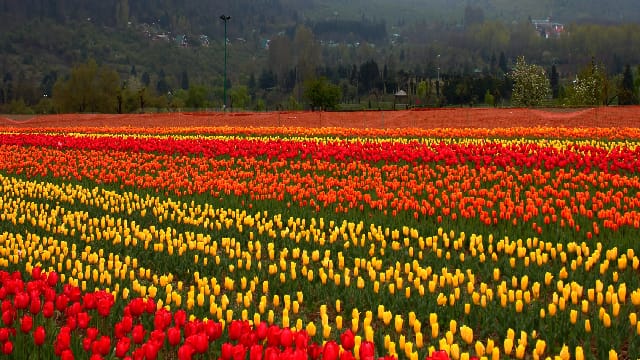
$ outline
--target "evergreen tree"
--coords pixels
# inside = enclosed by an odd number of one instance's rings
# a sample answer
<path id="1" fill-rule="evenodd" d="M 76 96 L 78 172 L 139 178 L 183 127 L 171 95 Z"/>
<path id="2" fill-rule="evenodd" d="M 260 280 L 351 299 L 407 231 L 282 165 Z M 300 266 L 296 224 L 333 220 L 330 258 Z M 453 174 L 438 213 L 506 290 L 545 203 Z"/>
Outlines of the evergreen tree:
<path id="1" fill-rule="evenodd" d="M 559 75 L 557 71 L 556 66 L 557 65 L 553 64 L 551 70 L 550 79 L 550 83 L 553 99 L 558 98 L 559 90 Z"/>
<path id="2" fill-rule="evenodd" d="M 188 74 L 186 70 L 183 70 L 183 71 L 181 75 L 181 88 L 185 90 L 187 90 L 189 87 L 189 79 Z"/>
<path id="3" fill-rule="evenodd" d="M 634 88 L 634 81 L 632 71 L 630 65 L 627 64 L 624 69 L 622 80 L 619 90 L 619 105 L 632 105 L 637 104 L 637 93 Z"/>

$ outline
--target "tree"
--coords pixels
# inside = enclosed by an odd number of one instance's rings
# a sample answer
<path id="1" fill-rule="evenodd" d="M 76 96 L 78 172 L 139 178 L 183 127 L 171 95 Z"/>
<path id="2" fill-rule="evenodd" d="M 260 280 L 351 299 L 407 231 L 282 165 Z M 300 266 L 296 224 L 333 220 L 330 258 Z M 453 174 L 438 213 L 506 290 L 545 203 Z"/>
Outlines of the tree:
<path id="1" fill-rule="evenodd" d="M 567 100 L 570 105 L 579 106 L 594 106 L 602 104 L 605 105 L 609 102 L 609 86 L 607 77 L 603 66 L 598 64 L 593 59 L 591 64 L 580 71 L 571 85 L 568 90 Z"/>
<path id="2" fill-rule="evenodd" d="M 552 96 L 554 99 L 558 97 L 559 91 L 559 75 L 556 68 L 555 64 L 553 64 L 551 69 L 550 78 L 550 84 L 552 92 Z"/>
<path id="3" fill-rule="evenodd" d="M 630 65 L 627 64 L 624 69 L 622 80 L 619 86 L 618 97 L 619 95 L 619 105 L 633 105 L 638 103 L 638 98 L 636 90 L 635 92 L 634 81 L 632 71 Z"/>
<path id="4" fill-rule="evenodd" d="M 59 79 L 54 86 L 53 93 L 54 103 L 59 112 L 99 112 L 108 113 L 116 111 L 118 101 L 117 96 L 119 92 L 120 84 L 120 77 L 116 71 L 105 66 L 98 66 L 95 60 L 91 59 L 87 63 L 78 65 L 72 69 L 71 74 L 68 79 Z"/>
<path id="5" fill-rule="evenodd" d="M 545 72 L 543 68 L 537 65 L 526 63 L 524 57 L 519 57 L 514 68 L 509 74 L 513 82 L 512 99 L 512 103 L 517 106 L 525 106 L 525 107 L 541 105 L 543 101 L 549 97 L 551 93 L 550 84 Z"/>
<path id="6" fill-rule="evenodd" d="M 322 77 L 305 81 L 304 88 L 304 96 L 306 100 L 308 100 L 312 109 L 318 108 L 323 109 L 334 109 L 339 102 L 342 96 L 340 87 L 330 83 L 326 78 Z"/>
<path id="7" fill-rule="evenodd" d="M 233 108 L 238 108 L 242 109 L 246 107 L 247 104 L 250 100 L 249 90 L 247 86 L 234 86 L 230 91 L 231 104 Z"/>

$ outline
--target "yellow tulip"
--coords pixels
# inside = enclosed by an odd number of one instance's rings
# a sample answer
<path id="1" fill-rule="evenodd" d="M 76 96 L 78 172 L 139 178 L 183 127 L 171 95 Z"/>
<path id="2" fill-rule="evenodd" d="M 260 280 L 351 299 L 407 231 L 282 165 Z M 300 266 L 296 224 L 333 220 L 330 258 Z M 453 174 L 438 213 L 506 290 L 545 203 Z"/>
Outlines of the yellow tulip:
<path id="1" fill-rule="evenodd" d="M 618 358 L 617 352 L 613 349 L 611 349 L 608 354 L 608 359 L 611 360 L 617 360 Z"/>
<path id="2" fill-rule="evenodd" d="M 584 352 L 582 347 L 581 346 L 577 346 L 575 350 L 575 359 L 578 360 L 584 360 Z"/>
<path id="3" fill-rule="evenodd" d="M 513 339 L 509 338 L 506 338 L 504 341 L 504 349 L 506 354 L 509 355 L 511 354 L 513 346 Z"/>

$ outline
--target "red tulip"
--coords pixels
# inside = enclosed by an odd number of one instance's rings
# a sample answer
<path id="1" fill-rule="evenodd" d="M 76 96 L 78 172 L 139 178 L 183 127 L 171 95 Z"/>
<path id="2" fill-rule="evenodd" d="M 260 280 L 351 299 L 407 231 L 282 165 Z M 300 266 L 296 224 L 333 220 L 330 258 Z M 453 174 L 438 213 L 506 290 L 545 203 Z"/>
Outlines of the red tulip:
<path id="1" fill-rule="evenodd" d="M 77 314 L 77 324 L 78 328 L 82 329 L 86 329 L 89 325 L 90 320 L 91 318 L 87 312 L 81 312 Z"/>
<path id="2" fill-rule="evenodd" d="M 181 309 L 180 308 L 174 315 L 174 322 L 177 327 L 181 327 L 182 326 L 186 323 L 187 315 L 185 311 Z"/>
<path id="3" fill-rule="evenodd" d="M 30 315 L 24 314 L 21 320 L 21 331 L 24 333 L 29 333 L 31 330 L 33 326 L 33 319 Z"/>
<path id="4" fill-rule="evenodd" d="M 8 340 L 9 336 L 9 330 L 6 328 L 0 328 L 0 342 L 5 342 Z"/>
<path id="5" fill-rule="evenodd" d="M 124 358 L 129 351 L 131 342 L 129 338 L 127 337 L 122 337 L 124 338 L 120 338 L 116 344 L 115 355 L 119 358 Z"/>
<path id="6" fill-rule="evenodd" d="M 55 287 L 58 281 L 58 275 L 55 271 L 51 271 L 47 276 L 47 285 L 52 288 Z"/>
<path id="7" fill-rule="evenodd" d="M 271 347 L 280 345 L 280 335 L 281 329 L 276 325 L 272 325 L 268 328 L 267 335 L 267 345 Z"/>
<path id="8" fill-rule="evenodd" d="M 111 339 L 109 336 L 103 335 L 93 344 L 97 344 L 95 348 L 92 349 L 94 353 L 98 353 L 102 355 L 102 356 L 106 356 L 110 353 L 111 347 Z"/>
<path id="9" fill-rule="evenodd" d="M 207 337 L 206 334 L 202 333 L 198 333 L 190 336 L 186 339 L 186 342 L 191 344 L 197 353 L 201 354 L 205 353 L 208 349 L 209 342 Z"/>
<path id="10" fill-rule="evenodd" d="M 204 323 L 205 334 L 206 333 L 209 342 L 212 342 L 216 340 L 221 337 L 222 333 L 222 325 L 218 322 L 211 320 L 209 320 Z"/>
<path id="11" fill-rule="evenodd" d="M 100 316 L 104 317 L 108 317 L 110 313 L 112 305 L 113 305 L 113 299 L 110 299 L 106 297 L 102 297 L 104 298 L 99 299 L 97 303 L 97 309 Z"/>
<path id="12" fill-rule="evenodd" d="M 180 360 L 188 360 L 192 359 L 194 352 L 195 354 L 195 349 L 188 343 L 184 343 L 178 350 L 178 354 L 177 352 L 178 358 Z"/>
<path id="13" fill-rule="evenodd" d="M 229 339 L 235 341 L 239 339 L 242 334 L 243 330 L 243 328 L 242 321 L 237 320 L 233 320 L 229 325 L 228 332 Z"/>
<path id="14" fill-rule="evenodd" d="M 285 347 L 283 348 L 288 348 L 292 345 L 293 341 L 293 335 L 290 329 L 285 327 L 281 330 L 280 335 L 280 339 L 279 341 L 281 346 Z"/>
<path id="15" fill-rule="evenodd" d="M 233 355 L 233 345 L 227 342 L 226 342 L 222 344 L 221 349 L 221 358 L 224 360 L 228 360 L 232 359 Z"/>
<path id="16" fill-rule="evenodd" d="M 352 352 L 348 351 L 343 351 L 340 355 L 340 360 L 355 360 L 355 358 Z"/>
<path id="17" fill-rule="evenodd" d="M 367 341 L 363 341 L 360 346 L 359 352 L 360 358 L 362 360 L 373 360 L 375 356 L 375 348 L 373 342 Z"/>
<path id="18" fill-rule="evenodd" d="M 99 330 L 95 327 L 89 327 L 91 328 L 87 328 L 86 333 L 87 334 L 86 337 L 92 340 L 94 340 L 96 339 L 99 332 Z"/>
<path id="19" fill-rule="evenodd" d="M 325 344 L 322 353 L 322 360 L 335 360 L 339 359 L 339 354 L 340 348 L 338 344 L 334 341 L 332 340 L 326 343 Z"/>
<path id="20" fill-rule="evenodd" d="M 267 338 L 267 336 L 268 326 L 266 322 L 262 321 L 261 321 L 255 329 L 255 330 L 258 340 L 262 341 L 263 340 Z"/>
<path id="21" fill-rule="evenodd" d="M 20 292 L 15 295 L 14 300 L 14 307 L 17 309 L 26 309 L 29 304 L 30 300 L 29 295 L 25 292 Z"/>
<path id="22" fill-rule="evenodd" d="M 65 350 L 61 352 L 60 356 L 61 360 L 74 360 L 74 356 L 72 351 L 69 349 L 65 349 Z"/>
<path id="23" fill-rule="evenodd" d="M 233 360 L 245 360 L 246 358 L 246 349 L 243 344 L 238 344 L 234 346 L 233 347 L 232 352 L 232 356 Z"/>
<path id="24" fill-rule="evenodd" d="M 70 333 L 71 330 L 67 327 L 63 326 L 58 334 L 54 343 L 54 352 L 57 356 L 61 356 L 64 351 L 69 349 L 71 340 Z"/>
<path id="25" fill-rule="evenodd" d="M 36 266 L 37 267 L 32 268 L 31 277 L 35 280 L 40 280 L 42 271 L 40 267 Z"/>
<path id="26" fill-rule="evenodd" d="M 163 330 L 167 328 L 170 324 L 172 319 L 172 316 L 170 312 L 164 308 L 160 308 L 155 312 L 154 321 L 154 328 L 157 330 Z"/>
<path id="27" fill-rule="evenodd" d="M 63 312 L 67 309 L 68 301 L 69 303 L 69 299 L 65 294 L 61 294 L 56 298 L 55 303 L 56 310 Z"/>
<path id="28" fill-rule="evenodd" d="M 35 345 L 40 346 L 44 344 L 46 337 L 46 333 L 44 327 L 41 325 L 34 330 L 33 337 Z"/>
<path id="29" fill-rule="evenodd" d="M 8 355 L 12 354 L 13 350 L 13 343 L 10 341 L 6 341 L 3 346 L 2 349 L 3 354 Z"/>
<path id="30" fill-rule="evenodd" d="M 280 351 L 277 347 L 266 347 L 263 359 L 266 360 L 279 360 L 281 352 Z"/>
<path id="31" fill-rule="evenodd" d="M 167 333 L 167 337 L 170 345 L 173 346 L 177 346 L 181 341 L 181 332 L 179 328 L 177 327 L 172 327 L 168 329 Z"/>
<path id="32" fill-rule="evenodd" d="M 157 359 L 158 353 L 160 349 L 161 345 L 153 341 L 150 341 L 144 344 L 143 344 L 142 348 L 144 351 L 144 358 L 146 358 L 146 360 L 153 360 Z"/>
<path id="33" fill-rule="evenodd" d="M 296 332 L 294 341 L 296 349 L 306 350 L 308 346 L 310 339 L 308 333 L 303 328 L 303 330 Z"/>
<path id="34" fill-rule="evenodd" d="M 431 356 L 426 358 L 428 360 L 449 360 L 449 357 L 446 351 L 442 350 L 437 350 L 439 351 L 435 351 Z"/>
<path id="35" fill-rule="evenodd" d="M 54 312 L 55 310 L 53 301 L 46 301 L 44 304 L 42 311 L 43 316 L 48 319 L 49 318 L 51 318 L 54 314 Z"/>
<path id="36" fill-rule="evenodd" d="M 344 349 L 349 351 L 352 350 L 355 345 L 355 336 L 351 330 L 352 329 L 348 329 L 340 335 L 340 340 L 341 344 Z"/>
<path id="37" fill-rule="evenodd" d="M 259 344 L 255 344 L 250 347 L 249 355 L 249 359 L 252 360 L 262 360 L 263 356 L 263 346 Z"/>
<path id="38" fill-rule="evenodd" d="M 323 350 L 322 346 L 314 342 L 315 343 L 310 344 L 307 349 L 307 353 L 311 359 L 312 360 L 316 360 L 320 359 Z"/>
<path id="39" fill-rule="evenodd" d="M 32 297 L 31 300 L 29 307 L 29 311 L 32 315 L 36 315 L 40 312 L 42 303 L 39 297 Z"/>
<path id="40" fill-rule="evenodd" d="M 139 324 L 135 326 L 134 327 L 132 331 L 132 339 L 135 344 L 140 344 L 144 342 L 144 339 L 146 334 L 146 330 L 145 330 L 143 325 Z"/>

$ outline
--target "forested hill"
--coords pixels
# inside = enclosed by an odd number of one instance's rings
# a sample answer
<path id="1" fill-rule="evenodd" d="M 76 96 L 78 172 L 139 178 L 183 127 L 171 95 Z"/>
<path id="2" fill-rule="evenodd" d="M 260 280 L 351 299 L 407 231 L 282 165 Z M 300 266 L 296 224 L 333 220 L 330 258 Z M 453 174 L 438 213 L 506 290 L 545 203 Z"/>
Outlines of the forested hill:
<path id="1" fill-rule="evenodd" d="M 253 107 L 260 101 L 295 108 L 300 100 L 305 79 L 323 76 L 342 87 L 344 102 L 355 102 L 373 89 L 391 92 L 418 78 L 457 78 L 504 75 L 517 57 L 521 56 L 548 69 L 557 64 L 561 82 L 568 81 L 583 67 L 593 61 L 600 62 L 611 77 L 621 74 L 625 65 L 638 66 L 640 60 L 640 1 L 634 0 L 245 0 L 0 0 L 0 111 L 15 111 L 23 102 L 30 107 L 42 103 L 48 106 L 35 111 L 52 111 L 48 103 L 55 86 L 69 77 L 73 69 L 90 60 L 116 73 L 118 83 L 131 94 L 142 92 L 158 99 L 156 106 L 160 107 L 188 91 L 212 106 L 219 106 L 225 89 L 241 91 L 247 87 Z M 228 76 L 223 77 L 225 45 L 228 49 Z M 224 41 L 225 24 L 219 19 L 222 14 L 231 16 Z M 143 104 L 131 95 L 129 109 Z M 537 21 L 549 18 L 553 20 L 539 29 Z M 562 30 L 555 34 L 548 33 L 548 26 L 556 26 Z M 203 101 L 185 102 L 187 106 L 200 107 Z M 459 92 L 471 92 L 469 84 L 462 84 Z M 474 96 L 484 98 L 484 91 Z"/>

